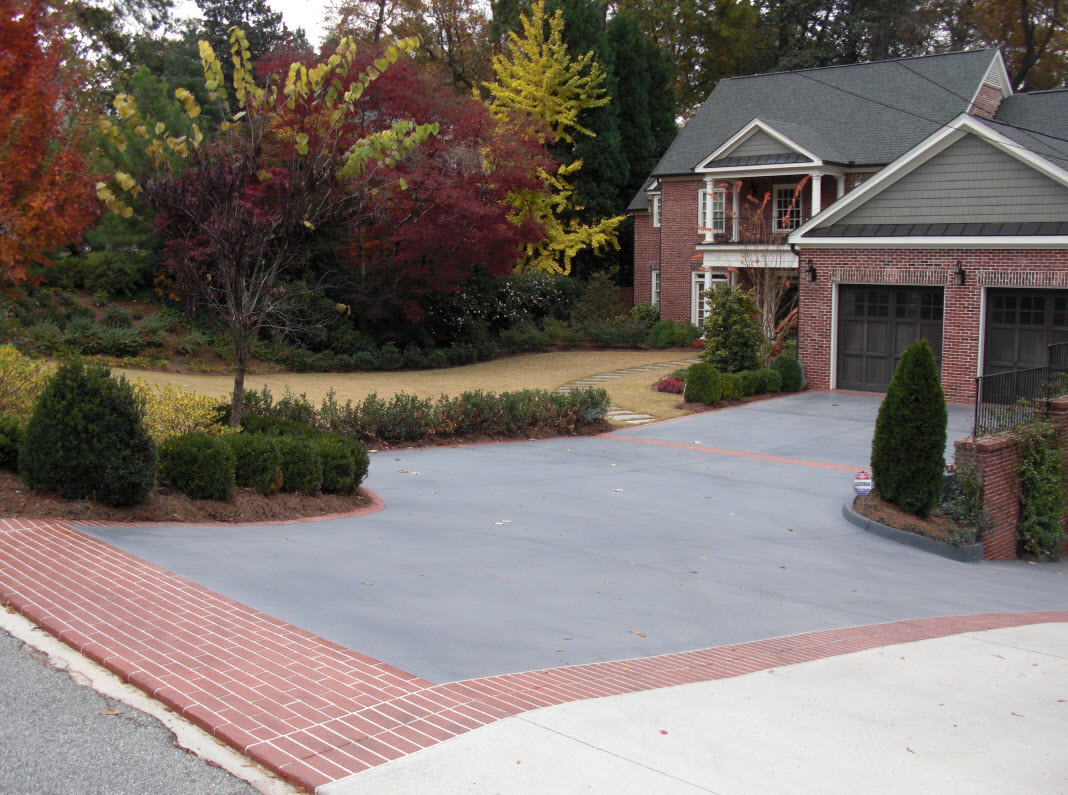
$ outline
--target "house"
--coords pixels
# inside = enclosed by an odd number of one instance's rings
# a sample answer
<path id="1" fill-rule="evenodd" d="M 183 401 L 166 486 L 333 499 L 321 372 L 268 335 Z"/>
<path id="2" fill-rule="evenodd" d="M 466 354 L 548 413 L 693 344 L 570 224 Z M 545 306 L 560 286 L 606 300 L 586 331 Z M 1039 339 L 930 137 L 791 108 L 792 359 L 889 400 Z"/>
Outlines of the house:
<path id="1" fill-rule="evenodd" d="M 724 79 L 670 147 L 629 209 L 635 219 L 635 300 L 658 304 L 663 316 L 700 324 L 708 307 L 702 291 L 742 269 L 762 269 L 796 282 L 799 308 L 798 349 L 811 387 L 884 392 L 904 348 L 919 336 L 928 339 L 935 353 L 948 399 L 959 402 L 973 401 L 977 375 L 1045 364 L 1047 344 L 1068 340 L 1068 90 L 1013 94 L 999 50 L 986 50 Z"/>

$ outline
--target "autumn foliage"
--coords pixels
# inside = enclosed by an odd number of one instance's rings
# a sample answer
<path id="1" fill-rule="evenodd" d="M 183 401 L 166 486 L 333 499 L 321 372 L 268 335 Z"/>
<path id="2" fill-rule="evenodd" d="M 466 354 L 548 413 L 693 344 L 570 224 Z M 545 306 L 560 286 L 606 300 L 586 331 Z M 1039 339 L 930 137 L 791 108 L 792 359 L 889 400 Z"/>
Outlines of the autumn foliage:
<path id="1" fill-rule="evenodd" d="M 47 15 L 47 6 L 40 0 L 0 0 L 0 85 L 4 86 L 0 94 L 0 280 L 19 282 L 26 277 L 29 265 L 47 262 L 47 258 L 56 248 L 77 243 L 83 232 L 98 214 L 84 149 L 84 120 L 72 99 L 73 82 L 64 67 L 63 50 L 65 43 Z"/>

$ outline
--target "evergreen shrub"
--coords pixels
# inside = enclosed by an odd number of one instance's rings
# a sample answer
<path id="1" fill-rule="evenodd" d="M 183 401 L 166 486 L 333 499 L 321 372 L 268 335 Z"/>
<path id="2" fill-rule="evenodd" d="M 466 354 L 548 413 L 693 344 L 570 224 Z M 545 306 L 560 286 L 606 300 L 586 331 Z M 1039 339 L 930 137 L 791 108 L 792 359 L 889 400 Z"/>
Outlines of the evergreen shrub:
<path id="1" fill-rule="evenodd" d="M 701 358 L 722 373 L 736 373 L 760 367 L 760 353 L 764 339 L 758 318 L 759 310 L 751 292 L 724 284 L 708 291 L 709 309 L 705 321 L 705 350 Z"/>
<path id="2" fill-rule="evenodd" d="M 721 379 L 720 374 L 710 365 L 706 363 L 698 363 L 690 367 L 687 376 L 683 393 L 685 401 L 714 406 L 718 404 L 722 398 Z"/>
<path id="3" fill-rule="evenodd" d="M 899 363 L 878 414 L 872 448 L 872 465 L 874 485 L 880 496 L 909 512 L 925 516 L 938 505 L 944 482 L 947 413 L 945 399 L 933 354 L 926 340 L 920 338 L 906 349 Z"/>
<path id="4" fill-rule="evenodd" d="M 73 361 L 60 365 L 43 390 L 26 430 L 19 456 L 19 469 L 23 482 L 31 489 L 55 493 L 66 499 L 93 498 L 104 504 L 115 506 L 139 504 L 145 500 L 154 482 L 157 465 L 157 450 L 143 424 L 144 404 L 124 378 L 112 379 L 108 368 Z"/>
<path id="5" fill-rule="evenodd" d="M 367 456 L 361 445 L 356 441 L 333 434 L 324 433 L 315 438 L 322 463 L 322 480 L 321 489 L 322 493 L 347 495 L 352 493 L 363 479 L 358 472 L 358 462 L 361 453 L 364 460 Z M 366 475 L 366 463 L 363 468 L 363 474 Z"/>
<path id="6" fill-rule="evenodd" d="M 276 437 L 266 434 L 255 434 L 247 432 L 220 437 L 230 446 L 235 460 L 235 482 L 237 486 L 250 488 L 261 494 L 271 494 L 280 490 L 282 483 L 281 459 L 278 449 Z"/>
<path id="7" fill-rule="evenodd" d="M 299 492 L 308 495 L 313 495 L 320 490 L 323 483 L 323 463 L 316 439 L 309 435 L 286 435 L 278 437 L 277 446 L 280 457 L 280 466 L 282 474 L 281 491 L 289 493 Z"/>
<path id="8" fill-rule="evenodd" d="M 781 355 L 772 362 L 772 368 L 781 375 L 781 390 L 788 393 L 799 392 L 803 386 L 803 373 L 801 364 L 796 357 Z"/>
<path id="9" fill-rule="evenodd" d="M 1066 499 L 1065 488 L 1064 450 L 1057 442 L 1053 429 L 1048 422 L 1037 422 L 1019 429 L 1017 445 L 1019 452 L 1020 512 L 1017 535 L 1022 551 L 1038 556 L 1058 557 L 1063 534 L 1062 527 Z"/>
<path id="10" fill-rule="evenodd" d="M 226 500 L 231 497 L 235 488 L 236 457 L 230 444 L 222 438 L 196 431 L 164 439 L 159 448 L 159 478 L 192 499 Z"/>
<path id="11" fill-rule="evenodd" d="M 758 381 L 758 393 L 762 394 L 769 393 L 777 393 L 782 391 L 782 377 L 780 372 L 770 368 L 762 368 L 756 372 Z"/>
<path id="12" fill-rule="evenodd" d="M 738 400 L 741 396 L 738 373 L 720 373 L 721 399 L 725 401 L 731 401 Z"/>
<path id="13" fill-rule="evenodd" d="M 0 468 L 17 472 L 18 466 L 18 452 L 25 434 L 24 425 L 17 418 L 0 411 Z"/>

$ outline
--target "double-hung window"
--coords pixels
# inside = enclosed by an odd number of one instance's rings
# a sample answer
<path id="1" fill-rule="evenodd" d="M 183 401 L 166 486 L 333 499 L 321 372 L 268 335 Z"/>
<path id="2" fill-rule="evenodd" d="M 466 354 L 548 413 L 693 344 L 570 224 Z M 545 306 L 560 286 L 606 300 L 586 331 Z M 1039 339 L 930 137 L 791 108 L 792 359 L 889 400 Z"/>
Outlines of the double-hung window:
<path id="1" fill-rule="evenodd" d="M 773 228 L 775 232 L 789 232 L 801 225 L 802 197 L 797 185 L 774 185 Z"/>
<path id="2" fill-rule="evenodd" d="M 653 270 L 651 273 L 651 293 L 650 302 L 653 306 L 660 307 L 661 280 L 661 274 L 660 270 Z"/>
<path id="3" fill-rule="evenodd" d="M 726 232 L 726 189 L 722 187 L 716 187 L 710 192 L 706 189 L 700 189 L 698 196 L 698 228 L 703 231 L 710 231 L 715 234 Z"/>
<path id="4" fill-rule="evenodd" d="M 661 225 L 661 197 L 659 194 L 655 194 L 650 197 L 651 203 L 652 226 L 658 229 Z"/>

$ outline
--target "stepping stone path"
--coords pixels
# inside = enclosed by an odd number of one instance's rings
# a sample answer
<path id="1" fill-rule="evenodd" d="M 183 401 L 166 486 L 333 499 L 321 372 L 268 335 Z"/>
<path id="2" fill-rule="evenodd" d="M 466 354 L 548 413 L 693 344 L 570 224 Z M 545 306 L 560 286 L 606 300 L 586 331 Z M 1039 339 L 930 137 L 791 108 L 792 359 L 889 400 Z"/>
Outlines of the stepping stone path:
<path id="1" fill-rule="evenodd" d="M 658 371 L 670 367 L 680 368 L 701 361 L 698 359 L 687 359 L 687 360 L 645 365 L 587 377 L 564 384 L 554 391 L 561 393 L 565 393 L 573 390 L 604 386 L 607 382 L 624 375 L 634 374 L 649 371 Z M 614 406 L 609 406 L 606 417 L 610 421 L 621 422 L 628 425 L 639 425 L 656 420 L 648 414 L 637 413 Z"/>

